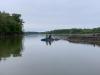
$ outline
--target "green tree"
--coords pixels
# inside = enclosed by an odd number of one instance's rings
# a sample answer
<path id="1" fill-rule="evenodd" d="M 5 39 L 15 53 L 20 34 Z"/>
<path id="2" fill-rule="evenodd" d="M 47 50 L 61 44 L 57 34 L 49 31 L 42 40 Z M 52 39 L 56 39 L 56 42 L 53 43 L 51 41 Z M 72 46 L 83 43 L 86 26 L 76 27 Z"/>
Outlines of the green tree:
<path id="1" fill-rule="evenodd" d="M 0 34 L 10 34 L 8 33 L 17 34 L 22 33 L 23 21 L 21 18 L 21 16 L 22 15 L 18 14 L 13 13 L 15 14 L 11 14 L 4 12 L 0 12 Z"/>

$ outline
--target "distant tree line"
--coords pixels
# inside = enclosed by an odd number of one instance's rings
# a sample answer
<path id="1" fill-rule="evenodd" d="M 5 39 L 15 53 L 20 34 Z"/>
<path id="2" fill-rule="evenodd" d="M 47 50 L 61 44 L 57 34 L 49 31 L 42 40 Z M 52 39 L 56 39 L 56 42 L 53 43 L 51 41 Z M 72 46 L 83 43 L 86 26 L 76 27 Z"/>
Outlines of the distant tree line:
<path id="1" fill-rule="evenodd" d="M 0 12 L 0 34 L 17 34 L 22 33 L 23 21 L 21 18 L 21 15 L 20 14 L 16 14 L 16 13 L 11 14 L 4 12 Z"/>
<path id="2" fill-rule="evenodd" d="M 74 28 L 70 29 L 60 29 L 58 30 L 48 31 L 45 33 L 49 33 L 52 34 L 50 33 L 55 34 L 91 34 L 100 33 L 100 27 L 96 28 L 90 29 L 78 29 Z"/>

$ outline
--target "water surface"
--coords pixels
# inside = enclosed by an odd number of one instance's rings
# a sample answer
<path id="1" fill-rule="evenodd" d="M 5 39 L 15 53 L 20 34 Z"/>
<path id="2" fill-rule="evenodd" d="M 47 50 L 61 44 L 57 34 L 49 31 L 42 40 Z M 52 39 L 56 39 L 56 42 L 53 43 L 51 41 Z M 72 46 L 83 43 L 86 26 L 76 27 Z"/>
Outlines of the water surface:
<path id="1" fill-rule="evenodd" d="M 98 44 L 83 43 L 79 43 L 65 40 L 66 39 L 62 39 L 57 41 L 45 42 L 44 42 L 40 40 L 46 36 L 44 35 L 26 35 L 28 36 L 9 38 L 4 38 L 0 39 L 0 75 L 100 75 L 100 48 Z"/>

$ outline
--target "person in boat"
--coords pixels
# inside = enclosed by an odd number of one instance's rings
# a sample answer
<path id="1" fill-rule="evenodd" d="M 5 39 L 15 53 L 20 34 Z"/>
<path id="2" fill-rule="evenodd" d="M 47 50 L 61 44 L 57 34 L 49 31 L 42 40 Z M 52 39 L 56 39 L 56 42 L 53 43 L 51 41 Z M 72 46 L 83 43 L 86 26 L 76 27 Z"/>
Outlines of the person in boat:
<path id="1" fill-rule="evenodd" d="M 46 35 L 46 39 L 51 39 L 52 37 L 52 35 Z"/>
<path id="2" fill-rule="evenodd" d="M 45 41 L 49 41 L 54 40 L 52 37 L 52 35 L 46 35 L 46 38 L 40 40 Z"/>
<path id="3" fill-rule="evenodd" d="M 52 39 L 52 35 L 49 35 L 48 39 Z"/>

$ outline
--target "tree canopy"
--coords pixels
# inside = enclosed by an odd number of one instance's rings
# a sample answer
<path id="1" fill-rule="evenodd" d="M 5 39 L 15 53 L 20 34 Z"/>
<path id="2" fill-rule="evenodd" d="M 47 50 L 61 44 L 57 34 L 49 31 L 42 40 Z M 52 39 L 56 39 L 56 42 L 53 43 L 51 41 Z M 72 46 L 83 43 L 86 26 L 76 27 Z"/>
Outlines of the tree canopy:
<path id="1" fill-rule="evenodd" d="M 21 15 L 20 14 L 16 14 L 16 13 L 11 14 L 4 12 L 0 12 L 0 33 L 14 33 L 12 34 L 17 33 L 21 33 L 22 31 L 23 24 L 23 20 L 21 19 Z"/>
<path id="2" fill-rule="evenodd" d="M 100 35 L 100 27 L 96 28 L 90 29 L 78 29 L 74 28 L 70 29 L 62 29 L 50 31 L 46 32 L 47 33 L 60 34 L 90 34 L 99 33 Z"/>

